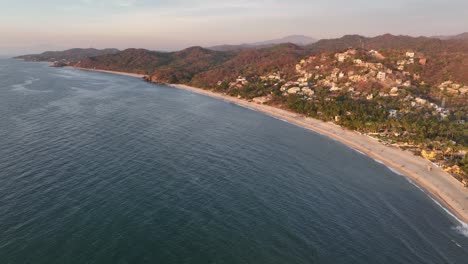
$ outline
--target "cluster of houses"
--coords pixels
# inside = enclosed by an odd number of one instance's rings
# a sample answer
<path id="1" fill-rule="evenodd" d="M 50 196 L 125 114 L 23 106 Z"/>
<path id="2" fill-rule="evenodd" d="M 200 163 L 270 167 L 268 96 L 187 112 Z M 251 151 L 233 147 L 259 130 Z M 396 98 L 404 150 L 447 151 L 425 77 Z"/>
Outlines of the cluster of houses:
<path id="1" fill-rule="evenodd" d="M 249 83 L 248 82 L 247 78 L 242 76 L 238 76 L 238 78 L 234 81 L 229 83 L 229 89 L 237 88 L 240 89 L 244 88 L 245 85 Z M 219 86 L 223 84 L 222 83 L 224 82 L 220 81 L 216 84 Z"/>
<path id="2" fill-rule="evenodd" d="M 442 83 L 437 87 L 442 91 L 444 91 L 448 93 L 448 94 L 465 96 L 468 92 L 468 86 L 463 86 L 460 84 L 455 83 L 451 81 L 446 81 Z"/>
<path id="3" fill-rule="evenodd" d="M 434 103 L 420 97 L 414 97 L 410 95 L 406 95 L 402 100 L 402 103 L 409 103 L 409 105 L 407 104 L 411 109 L 420 109 L 422 108 L 433 109 L 433 114 L 439 116 L 440 120 L 446 118 L 450 115 L 450 111 Z M 400 117 L 400 114 L 404 114 L 404 113 L 408 112 L 409 109 L 404 109 L 404 108 L 400 110 L 390 109 L 388 113 L 389 118 L 396 118 Z M 403 107 L 406 104 L 402 104 Z"/>
<path id="4" fill-rule="evenodd" d="M 310 56 L 300 61 L 295 67 L 297 75 L 293 80 L 286 80 L 283 74 L 279 71 L 259 77 L 264 85 L 268 85 L 282 83 L 280 90 L 284 96 L 301 94 L 308 99 L 313 99 L 316 87 L 327 87 L 331 93 L 345 89 L 354 98 L 364 98 L 367 100 L 373 100 L 378 97 L 397 97 L 403 95 L 402 90 L 412 86 L 412 81 L 418 81 L 420 78 L 419 74 L 406 72 L 400 66 L 415 63 L 415 59 L 419 59 L 418 63 L 423 65 L 427 62 L 423 55 L 410 51 L 405 52 L 403 59 L 397 61 L 398 69 L 388 67 L 378 62 L 367 62 L 357 56 L 357 51 L 353 48 L 341 53 L 336 53 L 331 57 L 324 54 L 319 57 L 315 56 Z M 434 109 L 434 113 L 443 119 L 450 115 L 449 111 L 423 98 L 406 95 L 401 102 L 407 102 L 408 109 L 427 108 Z M 441 84 L 439 88 L 450 93 L 467 94 L 468 87 L 448 81 Z M 357 88 L 359 85 L 368 82 L 374 82 L 379 83 L 385 88 L 378 91 L 365 91 Z M 247 78 L 240 76 L 234 81 L 229 84 L 229 88 L 242 88 L 248 83 Z M 253 101 L 259 103 L 265 103 L 272 99 L 271 95 L 254 98 Z M 386 58 L 380 53 L 371 49 L 367 54 L 375 58 L 381 59 Z M 396 110 L 392 109 L 388 111 L 389 117 L 397 118 L 401 112 L 408 110 Z M 351 62 L 351 66 L 339 66 L 346 61 Z"/>
<path id="5" fill-rule="evenodd" d="M 350 49 L 342 53 L 338 53 L 334 54 L 335 60 L 327 63 L 324 55 L 320 60 L 323 64 L 316 65 L 311 69 L 307 66 L 313 63 L 317 58 L 314 56 L 303 59 L 300 63 L 296 65 L 296 71 L 299 77 L 296 81 L 291 81 L 285 84 L 282 88 L 285 94 L 297 93 L 305 87 L 312 88 L 317 86 L 324 87 L 328 87 L 331 92 L 340 91 L 345 88 L 359 97 L 361 93 L 355 89 L 357 85 L 368 82 L 380 82 L 386 87 L 392 87 L 390 94 L 384 94 L 384 96 L 397 96 L 399 88 L 411 87 L 413 80 L 419 80 L 420 76 L 417 74 L 412 74 L 408 72 L 396 70 L 386 67 L 382 63 L 368 62 L 354 56 L 358 52 L 354 49 Z M 368 51 L 371 56 L 381 59 L 386 57 L 376 51 Z M 341 67 L 339 64 L 351 59 L 353 67 L 345 66 Z M 407 56 L 415 56 L 413 52 L 408 52 Z M 371 96 L 367 99 L 371 100 L 374 96 Z M 301 88 L 300 90 L 290 88 Z"/>

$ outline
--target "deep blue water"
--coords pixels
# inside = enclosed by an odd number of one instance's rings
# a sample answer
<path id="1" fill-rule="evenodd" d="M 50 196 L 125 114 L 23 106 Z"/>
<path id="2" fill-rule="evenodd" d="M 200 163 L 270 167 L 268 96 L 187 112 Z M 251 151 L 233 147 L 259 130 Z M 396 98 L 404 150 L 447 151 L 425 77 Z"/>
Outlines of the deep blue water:
<path id="1" fill-rule="evenodd" d="M 339 143 L 312 132 L 236 105 L 178 89 L 144 83 L 134 78 L 68 69 L 49 68 L 46 64 L 0 59 L 0 263 L 297 263 L 468 263 L 468 239 L 456 227 L 460 224 L 409 181 L 380 164 Z"/>

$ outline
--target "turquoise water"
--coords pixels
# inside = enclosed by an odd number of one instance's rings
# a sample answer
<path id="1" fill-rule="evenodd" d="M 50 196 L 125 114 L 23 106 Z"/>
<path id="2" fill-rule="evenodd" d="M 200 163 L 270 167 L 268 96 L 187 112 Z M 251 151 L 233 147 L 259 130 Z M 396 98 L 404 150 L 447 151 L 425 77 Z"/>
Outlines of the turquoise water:
<path id="1" fill-rule="evenodd" d="M 339 143 L 309 131 L 236 105 L 174 88 L 150 84 L 128 77 L 66 69 L 49 68 L 46 64 L 0 59 L 0 263 L 438 263 L 468 263 L 468 239 L 457 228 L 460 224 L 405 178 L 394 173 L 384 166 Z"/>

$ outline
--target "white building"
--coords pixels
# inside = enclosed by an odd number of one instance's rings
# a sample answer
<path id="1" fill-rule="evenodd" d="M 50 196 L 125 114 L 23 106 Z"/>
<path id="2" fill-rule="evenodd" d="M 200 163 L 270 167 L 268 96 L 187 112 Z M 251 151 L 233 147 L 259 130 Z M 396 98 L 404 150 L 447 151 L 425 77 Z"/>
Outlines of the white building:
<path id="1" fill-rule="evenodd" d="M 298 87 L 294 87 L 290 88 L 287 90 L 288 94 L 295 94 L 301 91 L 302 90 Z"/>
<path id="2" fill-rule="evenodd" d="M 407 51 L 406 53 L 406 57 L 413 58 L 414 58 L 415 54 L 415 53 L 411 51 Z"/>
<path id="3" fill-rule="evenodd" d="M 386 78 L 386 73 L 384 72 L 378 72 L 377 76 L 376 78 L 382 81 L 384 81 Z"/>

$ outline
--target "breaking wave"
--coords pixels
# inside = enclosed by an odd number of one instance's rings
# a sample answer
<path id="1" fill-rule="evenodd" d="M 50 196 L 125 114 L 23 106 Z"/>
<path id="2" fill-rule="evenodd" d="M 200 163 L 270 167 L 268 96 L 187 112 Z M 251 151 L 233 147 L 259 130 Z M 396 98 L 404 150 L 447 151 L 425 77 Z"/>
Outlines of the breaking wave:
<path id="1" fill-rule="evenodd" d="M 404 175 L 392 168 L 388 166 L 386 166 L 387 168 L 396 174 L 402 176 L 411 184 L 427 195 L 429 198 L 441 208 L 454 219 L 458 222 L 458 225 L 452 228 L 460 234 L 466 237 L 468 237 L 468 224 L 463 221 L 460 219 L 447 208 L 441 204 L 438 200 L 434 199 L 433 197 L 417 184 L 408 177 Z M 382 162 L 376 159 L 373 159 L 377 162 L 383 164 Z"/>

